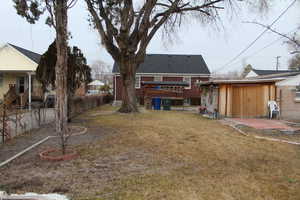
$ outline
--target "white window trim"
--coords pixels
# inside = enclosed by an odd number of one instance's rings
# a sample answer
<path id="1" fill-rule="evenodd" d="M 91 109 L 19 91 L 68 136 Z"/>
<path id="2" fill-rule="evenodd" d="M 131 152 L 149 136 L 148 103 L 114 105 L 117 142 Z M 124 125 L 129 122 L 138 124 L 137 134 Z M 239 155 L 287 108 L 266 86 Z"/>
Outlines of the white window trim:
<path id="1" fill-rule="evenodd" d="M 135 79 L 135 87 L 136 89 L 140 89 L 141 87 L 141 76 L 136 76 Z"/>
<path id="2" fill-rule="evenodd" d="M 191 89 L 191 76 L 184 76 L 183 79 L 184 82 L 186 82 L 186 80 L 184 79 L 188 78 L 189 80 L 187 82 L 189 83 L 189 86 L 184 88 L 187 89 Z"/>
<path id="3" fill-rule="evenodd" d="M 161 76 L 154 76 L 154 81 L 161 81 L 159 82 L 163 81 L 163 77 Z M 156 80 L 157 79 L 159 80 Z"/>

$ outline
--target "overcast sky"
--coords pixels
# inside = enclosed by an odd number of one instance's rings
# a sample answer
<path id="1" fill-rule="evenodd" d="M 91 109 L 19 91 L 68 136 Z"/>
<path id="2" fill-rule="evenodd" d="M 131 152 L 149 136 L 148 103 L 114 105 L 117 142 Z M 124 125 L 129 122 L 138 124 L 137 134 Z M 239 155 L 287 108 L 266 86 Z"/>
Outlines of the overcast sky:
<path id="1" fill-rule="evenodd" d="M 181 28 L 172 44 L 163 41 L 160 34 L 153 39 L 148 48 L 147 53 L 182 54 L 201 54 L 204 58 L 211 71 L 218 69 L 234 57 L 260 34 L 264 30 L 262 27 L 252 24 L 242 23 L 245 21 L 257 21 L 266 24 L 271 24 L 274 19 L 278 17 L 291 2 L 291 1 L 272 0 L 273 4 L 267 15 L 263 16 L 255 14 L 247 8 L 241 9 L 237 16 L 228 17 L 227 11 L 221 11 L 222 18 L 225 29 L 221 29 L 217 30 L 211 27 L 204 27 L 192 20 L 188 22 Z M 13 5 L 12 0 L 2 0 L 0 10 L 0 17 L 1 21 L 0 32 L 0 44 L 11 43 L 38 53 L 43 53 L 54 39 L 54 30 L 45 24 L 45 18 L 42 18 L 37 24 L 29 25 L 24 19 L 17 15 Z M 86 7 L 82 0 L 79 0 L 76 6 L 70 11 L 69 20 L 69 28 L 73 37 L 70 42 L 71 45 L 76 45 L 82 49 L 88 60 L 89 65 L 97 60 L 101 60 L 109 64 L 113 64 L 113 60 L 100 45 L 100 40 L 96 31 L 89 27 L 87 20 L 88 14 Z M 268 32 L 261 38 L 247 51 L 234 62 L 218 72 L 223 72 L 235 70 L 240 70 L 243 62 L 250 63 L 254 68 L 261 69 L 275 69 L 276 61 L 275 57 L 280 55 L 280 69 L 287 69 L 287 61 L 290 57 L 287 47 L 283 42 L 285 40 L 280 40 L 262 51 L 262 48 L 279 38 L 274 33 Z M 295 29 L 300 23 L 300 0 L 272 27 L 281 32 L 286 33 Z"/>

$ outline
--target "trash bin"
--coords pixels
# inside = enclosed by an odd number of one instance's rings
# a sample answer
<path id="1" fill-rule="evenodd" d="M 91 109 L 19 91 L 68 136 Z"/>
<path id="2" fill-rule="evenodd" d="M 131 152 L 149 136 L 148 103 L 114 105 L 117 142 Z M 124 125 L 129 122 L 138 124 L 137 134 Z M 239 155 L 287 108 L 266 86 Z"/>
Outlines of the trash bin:
<path id="1" fill-rule="evenodd" d="M 153 101 L 154 106 L 154 110 L 161 110 L 161 98 L 154 98 Z"/>
<path id="2" fill-rule="evenodd" d="M 171 100 L 169 99 L 163 99 L 162 103 L 163 105 L 163 110 L 171 110 Z"/>

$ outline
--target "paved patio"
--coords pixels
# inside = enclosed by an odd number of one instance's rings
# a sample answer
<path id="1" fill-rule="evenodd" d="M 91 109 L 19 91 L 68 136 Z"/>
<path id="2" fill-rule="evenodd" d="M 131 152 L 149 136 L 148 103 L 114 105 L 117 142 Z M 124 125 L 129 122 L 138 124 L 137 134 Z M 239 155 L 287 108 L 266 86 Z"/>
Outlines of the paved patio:
<path id="1" fill-rule="evenodd" d="M 232 118 L 230 119 L 226 119 L 235 123 L 236 124 L 240 124 L 248 126 L 253 128 L 262 130 L 267 129 L 276 129 L 284 131 L 293 131 L 300 130 L 300 128 L 298 128 L 292 127 L 288 125 L 283 121 L 279 120 L 261 119 L 248 119 L 236 118 Z"/>

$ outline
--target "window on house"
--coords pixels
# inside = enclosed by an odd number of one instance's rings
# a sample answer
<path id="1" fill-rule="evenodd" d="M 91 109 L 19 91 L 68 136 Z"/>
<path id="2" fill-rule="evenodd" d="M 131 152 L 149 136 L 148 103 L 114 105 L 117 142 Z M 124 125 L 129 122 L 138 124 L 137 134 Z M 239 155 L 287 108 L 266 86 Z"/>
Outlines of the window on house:
<path id="1" fill-rule="evenodd" d="M 188 83 L 190 85 L 184 88 L 186 89 L 191 89 L 191 77 L 183 77 L 183 81 Z"/>
<path id="2" fill-rule="evenodd" d="M 0 72 L 0 87 L 4 86 L 3 85 L 3 77 L 4 77 L 2 72 L 1 74 Z"/>
<path id="3" fill-rule="evenodd" d="M 154 79 L 154 81 L 162 81 L 162 79 L 163 81 L 162 76 L 155 76 Z"/>
<path id="4" fill-rule="evenodd" d="M 141 77 L 140 76 L 136 76 L 135 79 L 135 88 L 140 88 L 141 84 Z"/>

